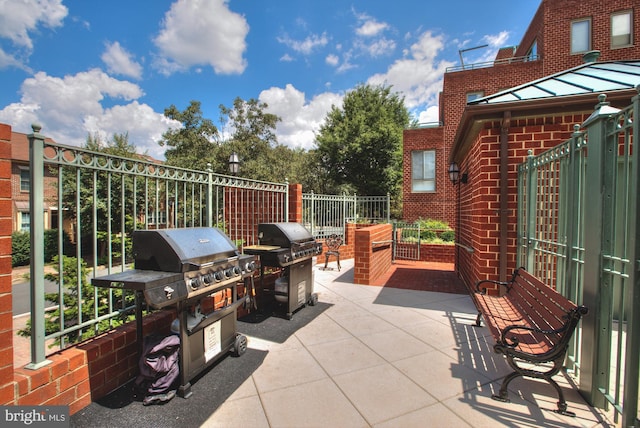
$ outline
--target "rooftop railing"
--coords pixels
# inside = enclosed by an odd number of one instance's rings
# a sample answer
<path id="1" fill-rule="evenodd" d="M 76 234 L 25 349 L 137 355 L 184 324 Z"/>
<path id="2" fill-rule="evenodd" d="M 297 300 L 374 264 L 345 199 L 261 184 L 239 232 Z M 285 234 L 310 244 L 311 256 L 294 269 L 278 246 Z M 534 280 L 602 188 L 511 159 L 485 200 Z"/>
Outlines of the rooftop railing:
<path id="1" fill-rule="evenodd" d="M 536 61 L 540 59 L 540 55 L 531 55 L 527 56 L 506 58 L 497 60 L 469 64 L 465 64 L 449 67 L 444 72 L 447 73 L 462 71 L 492 67 L 498 65 L 502 65 L 520 63 Z"/>

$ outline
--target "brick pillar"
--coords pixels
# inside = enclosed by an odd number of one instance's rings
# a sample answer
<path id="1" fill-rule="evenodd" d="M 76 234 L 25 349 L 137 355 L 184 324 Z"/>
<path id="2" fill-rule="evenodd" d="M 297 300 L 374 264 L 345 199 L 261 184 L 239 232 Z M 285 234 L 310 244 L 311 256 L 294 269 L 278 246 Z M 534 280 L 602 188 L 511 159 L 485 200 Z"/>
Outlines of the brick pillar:
<path id="1" fill-rule="evenodd" d="M 289 184 L 289 199 L 288 203 L 289 215 L 289 222 L 302 223 L 303 219 L 302 214 L 303 211 L 302 206 L 303 205 L 302 198 L 302 184 Z"/>
<path id="2" fill-rule="evenodd" d="M 391 267 L 392 261 L 392 248 L 391 244 L 392 224 L 380 224 L 357 229 L 355 233 L 354 278 L 354 284 L 370 285 L 378 278 L 388 272 Z"/>
<path id="3" fill-rule="evenodd" d="M 11 404 L 15 401 L 13 363 L 13 333 L 11 267 L 12 202 L 11 187 L 11 126 L 4 124 L 0 124 L 0 404 Z"/>

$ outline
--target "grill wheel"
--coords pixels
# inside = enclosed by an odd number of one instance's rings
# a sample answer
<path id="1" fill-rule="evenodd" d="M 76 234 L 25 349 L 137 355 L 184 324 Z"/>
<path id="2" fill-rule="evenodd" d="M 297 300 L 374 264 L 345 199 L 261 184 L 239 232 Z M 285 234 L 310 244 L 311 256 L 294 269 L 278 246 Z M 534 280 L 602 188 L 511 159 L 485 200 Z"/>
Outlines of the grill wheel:
<path id="1" fill-rule="evenodd" d="M 235 357 L 238 357 L 242 355 L 246 352 L 247 348 L 247 339 L 246 335 L 238 334 L 235 339 L 233 352 L 232 352 Z"/>

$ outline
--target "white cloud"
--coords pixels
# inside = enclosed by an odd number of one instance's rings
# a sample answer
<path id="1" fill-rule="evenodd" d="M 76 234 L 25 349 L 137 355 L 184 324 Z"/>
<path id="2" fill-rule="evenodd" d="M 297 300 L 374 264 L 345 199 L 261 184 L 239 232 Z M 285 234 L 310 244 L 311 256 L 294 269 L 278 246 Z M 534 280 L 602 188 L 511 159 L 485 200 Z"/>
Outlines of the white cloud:
<path id="1" fill-rule="evenodd" d="M 18 132 L 30 132 L 30 125 L 35 122 L 40 123 L 43 127 L 42 133 L 60 143 L 72 145 L 83 145 L 88 133 L 98 133 L 109 139 L 114 133 L 129 133 L 129 142 L 135 145 L 141 153 L 147 150 L 150 155 L 160 159 L 164 159 L 164 148 L 159 147 L 157 141 L 168 126 L 177 127 L 179 123 L 171 123 L 162 114 L 154 112 L 151 107 L 136 100 L 143 95 L 142 90 L 135 84 L 113 78 L 98 69 L 95 69 L 62 78 L 50 76 L 42 71 L 24 81 L 21 88 L 22 96 L 20 102 L 11 104 L 0 110 L 0 121 L 11 125 Z M 126 102 L 106 109 L 101 105 L 105 97 Z"/>
<path id="2" fill-rule="evenodd" d="M 388 24 L 376 21 L 376 20 L 371 18 L 366 20 L 361 26 L 356 29 L 356 34 L 360 36 L 370 37 L 378 34 L 388 28 Z"/>
<path id="3" fill-rule="evenodd" d="M 293 62 L 294 60 L 295 59 L 288 54 L 284 54 L 280 59 L 280 61 L 285 62 Z"/>
<path id="4" fill-rule="evenodd" d="M 101 57 L 102 61 L 107 65 L 107 69 L 110 73 L 119 74 L 137 79 L 140 79 L 142 75 L 142 66 L 134 60 L 133 55 L 125 49 L 117 41 L 113 43 L 107 43 L 105 51 Z"/>
<path id="5" fill-rule="evenodd" d="M 243 55 L 246 49 L 246 37 L 249 31 L 249 25 L 244 17 L 231 11 L 228 7 L 228 0 L 202 0 L 198 1 L 184 0 L 177 0 L 165 15 L 160 32 L 154 41 L 160 52 L 160 56 L 156 62 L 156 66 L 165 74 L 169 75 L 177 71 L 183 71 L 191 66 L 207 64 L 211 65 L 217 74 L 240 74 L 245 70 L 247 63 Z"/>
<path id="6" fill-rule="evenodd" d="M 315 148 L 315 136 L 330 110 L 332 105 L 341 106 L 343 96 L 335 93 L 327 92 L 317 95 L 307 102 L 304 93 L 298 90 L 291 84 L 287 84 L 285 88 L 273 87 L 260 93 L 259 100 L 268 104 L 268 111 L 279 116 L 283 120 L 277 124 L 277 134 L 279 143 L 292 147 L 298 147 L 306 149 Z"/>
<path id="7" fill-rule="evenodd" d="M 0 47 L 0 70 L 4 68 L 13 67 L 19 68 L 24 70 L 30 72 L 30 69 L 20 60 L 13 55 L 6 52 Z"/>
<path id="8" fill-rule="evenodd" d="M 436 61 L 436 57 L 444 48 L 443 36 L 433 35 L 429 30 L 422 34 L 417 42 L 412 45 L 406 58 L 395 61 L 385 73 L 375 74 L 368 79 L 367 83 L 392 85 L 394 91 L 399 92 L 405 97 L 405 104 L 410 110 L 420 106 L 437 104 L 438 94 L 441 90 L 443 76 L 446 68 L 454 64 L 446 60 Z"/>
<path id="9" fill-rule="evenodd" d="M 33 42 L 29 33 L 38 30 L 40 26 L 51 28 L 61 27 L 69 10 L 62 4 L 62 0 L 0 0 L 0 39 L 7 39 L 11 41 L 12 46 L 0 47 L 0 70 L 11 67 L 22 69 L 30 73 L 31 69 L 26 65 L 33 48 Z"/>
<path id="10" fill-rule="evenodd" d="M 323 47 L 327 45 L 329 40 L 325 32 L 320 35 L 314 34 L 309 35 L 303 40 L 296 40 L 291 38 L 287 35 L 277 37 L 277 41 L 289 47 L 295 51 L 302 54 L 307 55 L 311 54 L 315 49 L 319 47 Z"/>
<path id="11" fill-rule="evenodd" d="M 503 31 L 498 34 L 494 35 L 486 35 L 482 38 L 493 48 L 500 48 L 504 46 L 509 37 L 509 31 Z"/>
<path id="12" fill-rule="evenodd" d="M 333 54 L 329 54 L 325 59 L 325 62 L 330 65 L 335 67 L 336 66 L 339 64 L 339 58 L 338 56 Z"/>
<path id="13" fill-rule="evenodd" d="M 374 41 L 365 43 L 361 41 L 356 42 L 356 47 L 367 54 L 372 57 L 377 57 L 390 54 L 394 51 L 397 43 L 393 40 L 385 38 L 381 38 Z"/>
<path id="14" fill-rule="evenodd" d="M 62 0 L 0 0 L 0 37 L 9 39 L 17 46 L 30 49 L 34 46 L 28 32 L 34 31 L 40 24 L 50 28 L 55 28 L 61 26 L 63 19 L 67 16 L 68 10 L 62 3 Z"/>
<path id="15" fill-rule="evenodd" d="M 439 121 L 439 108 L 436 104 L 436 106 L 430 106 L 425 110 L 418 113 L 418 119 L 419 123 L 424 124 L 431 123 L 435 123 Z"/>

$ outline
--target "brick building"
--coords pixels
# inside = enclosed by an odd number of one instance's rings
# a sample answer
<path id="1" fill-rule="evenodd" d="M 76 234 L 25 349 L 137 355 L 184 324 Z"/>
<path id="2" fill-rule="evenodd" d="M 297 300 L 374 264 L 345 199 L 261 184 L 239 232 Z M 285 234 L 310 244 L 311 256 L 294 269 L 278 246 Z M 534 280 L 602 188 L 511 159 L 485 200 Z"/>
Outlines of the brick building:
<path id="1" fill-rule="evenodd" d="M 455 66 L 445 72 L 439 107 L 440 114 L 439 126 L 405 130 L 403 140 L 403 218 L 409 222 L 419 218 L 433 218 L 445 220 L 455 228 L 457 224 L 457 187 L 451 185 L 447 173 L 451 158 L 451 149 L 468 102 L 583 64 L 583 54 L 596 50 L 600 52 L 599 61 L 608 61 L 640 58 L 640 7 L 635 0 L 615 0 L 604 2 L 593 0 L 542 0 L 538 9 L 518 46 L 500 49 L 493 63 Z"/>
<path id="2" fill-rule="evenodd" d="M 31 215 L 29 205 L 29 197 L 31 186 L 30 180 L 29 157 L 29 143 L 27 134 L 12 131 L 10 143 L 11 153 L 11 183 L 12 207 L 12 231 L 29 231 Z M 45 228 L 56 228 L 58 224 L 58 209 L 56 188 L 57 184 L 57 178 L 51 170 L 46 170 L 44 178 L 45 182 L 44 199 L 44 210 Z M 53 141 L 48 138 L 47 141 Z"/>

